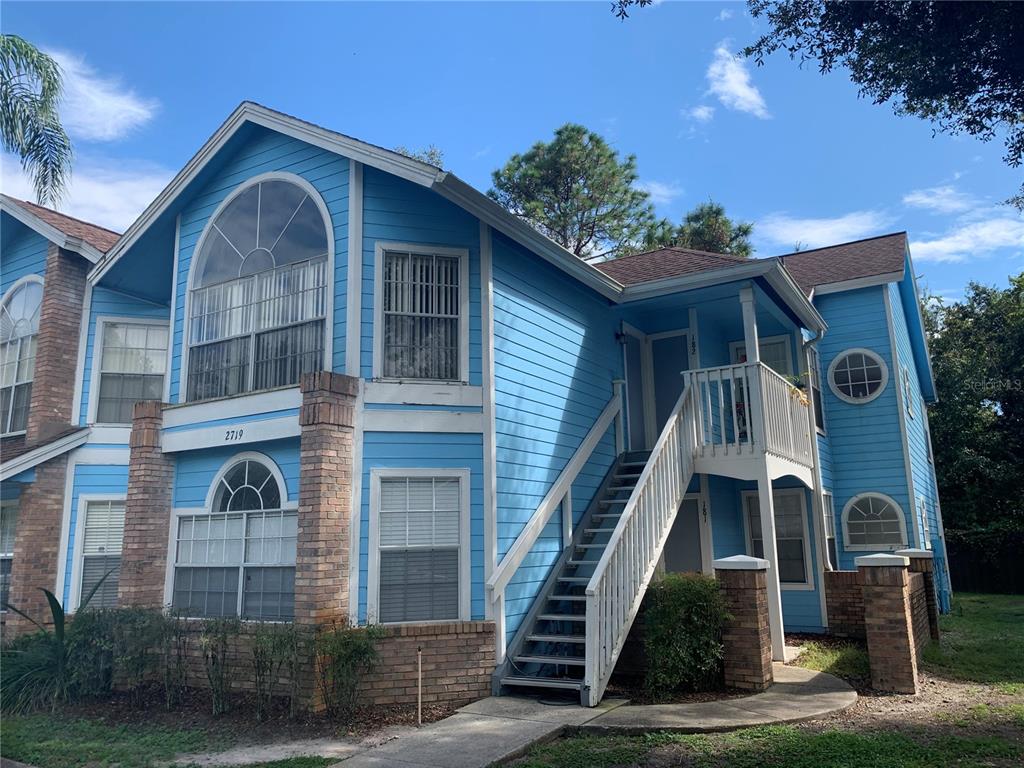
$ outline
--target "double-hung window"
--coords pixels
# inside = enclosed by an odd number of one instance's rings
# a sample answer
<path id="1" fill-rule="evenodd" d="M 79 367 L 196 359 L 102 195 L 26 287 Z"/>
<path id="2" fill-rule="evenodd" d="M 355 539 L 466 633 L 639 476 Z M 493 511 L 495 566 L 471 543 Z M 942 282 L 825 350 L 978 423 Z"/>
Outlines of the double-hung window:
<path id="1" fill-rule="evenodd" d="M 902 383 L 906 410 L 908 415 L 912 418 L 914 417 L 914 392 L 913 381 L 911 377 L 910 372 L 907 366 L 903 366 L 901 372 Z"/>
<path id="2" fill-rule="evenodd" d="M 822 494 L 823 512 L 826 544 L 829 561 L 833 569 L 838 569 L 835 517 L 834 499 L 831 493 L 826 492 Z"/>
<path id="3" fill-rule="evenodd" d="M 812 584 L 804 492 L 798 489 L 778 489 L 773 492 L 773 500 L 779 580 L 782 585 L 807 585 Z M 751 556 L 764 557 L 764 547 L 758 497 L 757 492 L 747 492 L 744 497 Z"/>
<path id="4" fill-rule="evenodd" d="M 102 323 L 102 347 L 100 355 L 99 382 L 96 422 L 106 424 L 122 424 L 131 422 L 133 405 L 140 400 L 162 400 L 169 329 L 164 325 L 108 321 Z"/>
<path id="5" fill-rule="evenodd" d="M 383 623 L 455 620 L 469 617 L 463 615 L 466 607 L 463 596 L 469 587 L 464 566 L 468 534 L 468 472 L 448 473 L 438 470 L 432 474 L 375 472 L 373 493 L 376 523 L 372 530 L 376 552 L 376 567 L 371 575 L 371 589 L 375 588 L 376 614 L 370 618 Z"/>
<path id="6" fill-rule="evenodd" d="M 98 608 L 116 607 L 117 603 L 125 516 L 125 501 L 120 500 L 87 500 L 84 505 L 84 514 L 81 573 L 79 601 L 94 593 L 87 607 Z"/>
<path id="7" fill-rule="evenodd" d="M 6 611 L 9 598 L 10 581 L 13 561 L 18 511 L 18 500 L 7 500 L 0 503 L 0 611 Z"/>
<path id="8" fill-rule="evenodd" d="M 33 378 L 43 290 L 42 281 L 35 277 L 26 279 L 14 288 L 0 306 L 0 434 L 16 434 L 26 431 Z"/>
<path id="9" fill-rule="evenodd" d="M 379 250 L 380 280 L 377 343 L 378 360 L 377 375 L 386 379 L 461 381 L 467 378 L 465 349 L 468 342 L 466 312 L 466 257 L 463 252 L 447 249 L 429 249 L 422 251 L 383 247 Z"/>
<path id="10" fill-rule="evenodd" d="M 785 335 L 766 337 L 760 339 L 758 344 L 759 360 L 785 378 L 793 374 L 791 354 L 792 337 Z M 744 363 L 748 360 L 744 341 L 731 343 L 733 363 L 737 364 Z"/>
<path id="11" fill-rule="evenodd" d="M 325 218 L 310 191 L 297 183 L 276 179 L 256 182 L 234 197 L 207 227 L 198 253 L 189 300 L 187 400 L 196 401 L 297 384 L 301 374 L 319 370 L 325 366 L 326 324 L 332 280 L 329 271 L 330 242 Z"/>
<path id="12" fill-rule="evenodd" d="M 273 472 L 259 460 L 245 459 L 234 463 L 219 480 L 211 511 L 207 514 L 181 515 L 177 518 L 174 576 L 171 603 L 175 610 L 190 617 L 240 616 L 245 619 L 270 620 L 292 620 L 294 613 L 295 569 L 297 534 L 297 511 L 282 508 L 281 490 Z"/>

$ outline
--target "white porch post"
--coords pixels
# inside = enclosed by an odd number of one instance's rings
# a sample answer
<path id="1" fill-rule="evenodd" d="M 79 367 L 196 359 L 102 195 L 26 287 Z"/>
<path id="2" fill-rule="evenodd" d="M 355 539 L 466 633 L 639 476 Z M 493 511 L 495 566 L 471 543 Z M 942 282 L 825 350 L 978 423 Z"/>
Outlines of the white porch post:
<path id="1" fill-rule="evenodd" d="M 783 623 L 780 582 L 774 518 L 774 509 L 771 479 L 766 470 L 758 480 L 758 501 L 764 558 L 769 562 L 769 571 L 767 581 L 767 595 L 772 652 L 772 658 L 776 661 L 785 661 Z"/>
<path id="2" fill-rule="evenodd" d="M 759 363 L 759 341 L 756 317 L 755 299 L 752 287 L 748 285 L 740 289 L 739 296 L 741 304 L 744 329 L 744 345 L 748 363 Z"/>

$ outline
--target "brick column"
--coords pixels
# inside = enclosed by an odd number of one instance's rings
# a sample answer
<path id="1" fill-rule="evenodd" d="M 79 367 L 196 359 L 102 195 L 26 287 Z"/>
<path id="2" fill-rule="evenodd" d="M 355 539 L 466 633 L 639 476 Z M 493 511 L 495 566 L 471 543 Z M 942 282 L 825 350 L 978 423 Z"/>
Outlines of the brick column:
<path id="1" fill-rule="evenodd" d="M 933 553 L 927 550 L 917 549 L 898 550 L 895 554 L 907 557 L 909 561 L 909 571 L 923 573 L 927 603 L 930 635 L 937 643 L 940 639 L 938 616 L 939 616 L 934 572 Z"/>
<path id="2" fill-rule="evenodd" d="M 353 462 L 353 429 L 355 405 L 360 379 L 326 371 L 304 375 L 300 384 L 303 400 L 300 415 L 301 432 L 298 531 L 295 583 L 295 622 L 301 624 L 316 624 L 347 621 L 349 608 L 349 551 Z"/>
<path id="3" fill-rule="evenodd" d="M 38 621 L 50 624 L 50 611 L 41 587 L 55 592 L 62 599 L 63 586 L 56 585 L 64 504 L 67 458 L 66 454 L 35 466 L 35 481 L 24 486 L 20 496 L 10 586 L 9 603 Z M 12 611 L 5 615 L 5 634 L 15 635 L 35 629 L 32 624 Z"/>
<path id="4" fill-rule="evenodd" d="M 69 428 L 71 422 L 78 356 L 78 347 L 86 281 L 89 263 L 82 257 L 51 244 L 47 254 L 33 382 L 26 432 L 26 443 L 32 445 L 45 442 Z"/>
<path id="5" fill-rule="evenodd" d="M 767 583 L 768 560 L 738 555 L 713 561 L 713 567 L 731 617 L 723 633 L 725 686 L 732 688 L 757 691 L 766 690 L 773 682 L 771 633 L 769 623 Z"/>
<path id="6" fill-rule="evenodd" d="M 875 690 L 917 694 L 917 653 L 913 634 L 908 564 L 909 558 L 885 553 L 856 558 L 855 564 L 860 572 L 864 603 L 866 636 L 871 670 L 872 686 Z"/>
<path id="7" fill-rule="evenodd" d="M 125 606 L 158 607 L 165 604 L 164 589 L 168 552 L 174 466 L 173 458 L 161 451 L 162 405 L 159 401 L 141 401 L 134 405 L 130 445 L 128 481 L 119 588 L 119 604 Z"/>

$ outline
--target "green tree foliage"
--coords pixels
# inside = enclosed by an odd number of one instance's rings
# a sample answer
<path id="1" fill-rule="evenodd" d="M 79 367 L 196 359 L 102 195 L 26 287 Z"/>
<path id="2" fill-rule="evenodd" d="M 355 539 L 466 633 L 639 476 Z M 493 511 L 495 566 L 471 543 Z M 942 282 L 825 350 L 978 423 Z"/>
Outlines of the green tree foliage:
<path id="1" fill-rule="evenodd" d="M 72 151 L 70 140 L 59 121 L 58 109 L 62 88 L 61 69 L 54 59 L 17 35 L 0 34 L 0 146 L 20 158 L 22 166 L 32 179 L 39 204 L 56 203 L 64 193 L 71 173 Z"/>
<path id="2" fill-rule="evenodd" d="M 932 299 L 927 306 L 926 323 L 939 400 L 929 410 L 936 469 L 945 527 L 954 530 L 1024 530 L 1024 400 L 1024 273 L 1012 278 L 1007 290 L 971 283 L 963 302 L 946 305 Z"/>
<path id="3" fill-rule="evenodd" d="M 665 220 L 656 223 L 647 233 L 644 242 L 645 248 L 668 247 L 679 247 L 749 258 L 754 250 L 750 241 L 753 225 L 748 222 L 735 222 L 726 216 L 723 205 L 711 201 L 699 205 L 685 215 L 681 224 L 675 227 Z"/>
<path id="4" fill-rule="evenodd" d="M 551 143 L 539 142 L 523 154 L 514 154 L 503 167 L 493 173 L 493 187 L 488 193 L 492 198 L 579 257 L 611 250 L 627 249 L 642 241 L 649 228 L 655 223 L 653 209 L 647 193 L 637 187 L 636 159 L 632 154 L 621 160 L 618 154 L 602 137 L 580 125 L 567 124 L 557 129 Z"/>
<path id="5" fill-rule="evenodd" d="M 405 156 L 434 166 L 439 168 L 443 168 L 444 158 L 444 152 L 434 144 L 430 144 L 425 148 L 419 150 L 415 150 L 402 146 L 395 147 L 394 151 Z"/>

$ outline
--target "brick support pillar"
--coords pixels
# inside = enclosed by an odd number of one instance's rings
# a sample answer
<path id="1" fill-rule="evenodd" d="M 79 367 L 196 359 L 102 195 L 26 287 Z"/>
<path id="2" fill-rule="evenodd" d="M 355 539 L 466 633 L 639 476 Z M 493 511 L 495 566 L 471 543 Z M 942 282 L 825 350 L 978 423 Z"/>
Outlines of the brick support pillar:
<path id="1" fill-rule="evenodd" d="M 121 567 L 119 585 L 119 603 L 123 606 L 158 607 L 165 604 L 164 589 L 168 549 L 174 467 L 173 458 L 161 451 L 162 405 L 159 401 L 144 401 L 135 403 L 130 441 L 129 468 Z"/>
<path id="2" fill-rule="evenodd" d="M 767 560 L 739 555 L 714 561 L 713 565 L 730 617 L 723 634 L 724 656 L 724 682 L 727 687 L 762 692 L 773 683 L 771 632 L 769 622 L 767 581 L 769 564 Z"/>
<path id="3" fill-rule="evenodd" d="M 930 636 L 937 643 L 940 639 L 938 619 L 939 615 L 934 570 L 933 555 L 932 551 L 917 549 L 898 550 L 895 554 L 907 557 L 909 561 L 909 572 L 918 572 L 924 575 L 925 592 L 927 602 Z"/>
<path id="4" fill-rule="evenodd" d="M 78 347 L 87 273 L 89 264 L 83 257 L 51 244 L 47 254 L 33 382 L 26 432 L 26 443 L 32 445 L 45 442 L 69 428 L 71 422 L 78 356 Z"/>
<path id="5" fill-rule="evenodd" d="M 39 621 L 50 623 L 50 611 L 41 587 L 55 592 L 62 599 L 63 588 L 56 585 L 60 539 L 66 486 L 67 458 L 66 454 L 36 466 L 34 482 L 25 485 L 20 497 L 10 584 L 9 603 Z M 5 634 L 15 635 L 35 629 L 32 624 L 12 611 L 5 616 Z"/>
<path id="6" fill-rule="evenodd" d="M 300 384 L 303 400 L 300 415 L 301 432 L 298 531 L 295 583 L 295 622 L 311 625 L 347 621 L 349 608 L 349 546 L 351 514 L 351 488 L 353 468 L 353 426 L 359 379 L 325 371 L 304 375 Z"/>
<path id="7" fill-rule="evenodd" d="M 913 631 L 908 567 L 910 559 L 899 555 L 878 554 L 855 558 L 860 575 L 864 601 L 865 625 L 872 681 L 874 690 L 911 694 L 917 694 L 917 655 Z"/>

